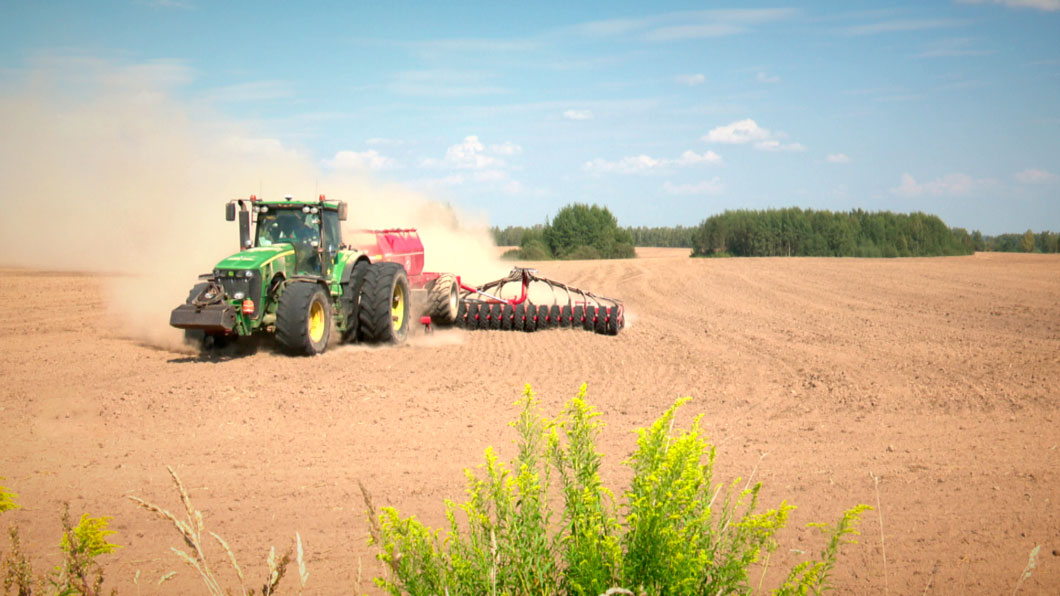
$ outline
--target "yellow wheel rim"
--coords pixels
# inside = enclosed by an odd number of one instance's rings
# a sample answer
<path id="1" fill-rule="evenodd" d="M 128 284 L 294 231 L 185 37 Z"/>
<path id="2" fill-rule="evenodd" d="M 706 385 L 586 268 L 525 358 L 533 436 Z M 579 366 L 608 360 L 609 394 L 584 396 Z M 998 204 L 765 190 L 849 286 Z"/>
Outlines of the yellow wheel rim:
<path id="1" fill-rule="evenodd" d="M 320 341 L 324 335 L 325 327 L 325 315 L 323 305 L 318 301 L 314 301 L 310 307 L 308 328 L 310 339 L 315 343 Z"/>
<path id="2" fill-rule="evenodd" d="M 401 330 L 404 324 L 405 314 L 405 296 L 403 286 L 399 283 L 395 283 L 393 292 L 391 313 L 395 332 Z"/>

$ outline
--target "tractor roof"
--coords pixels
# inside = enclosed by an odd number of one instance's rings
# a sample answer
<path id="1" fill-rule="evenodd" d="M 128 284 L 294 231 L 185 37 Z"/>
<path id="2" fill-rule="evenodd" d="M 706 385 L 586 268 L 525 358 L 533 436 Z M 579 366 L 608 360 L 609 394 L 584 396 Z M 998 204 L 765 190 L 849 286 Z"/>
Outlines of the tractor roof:
<path id="1" fill-rule="evenodd" d="M 304 206 L 317 207 L 321 206 L 320 200 L 301 200 L 295 199 L 265 200 L 252 197 L 253 205 L 266 205 L 272 207 L 288 207 L 299 208 Z M 325 200 L 323 203 L 323 208 L 333 210 L 338 209 L 340 201 L 331 201 Z"/>

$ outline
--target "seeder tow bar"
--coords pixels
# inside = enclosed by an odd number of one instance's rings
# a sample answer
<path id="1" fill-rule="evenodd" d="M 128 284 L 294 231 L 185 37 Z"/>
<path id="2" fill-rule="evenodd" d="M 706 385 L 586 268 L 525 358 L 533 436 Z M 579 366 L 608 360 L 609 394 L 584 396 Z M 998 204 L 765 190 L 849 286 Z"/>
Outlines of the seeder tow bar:
<path id="1" fill-rule="evenodd" d="M 455 325 L 469 329 L 515 330 L 529 332 L 551 328 L 578 328 L 602 334 L 615 335 L 625 326 L 624 306 L 620 300 L 597 295 L 559 282 L 538 276 L 536 269 L 514 268 L 507 277 L 475 287 L 460 284 L 460 300 Z M 539 296 L 537 305 L 531 301 L 530 294 L 533 285 L 536 294 L 544 295 L 544 291 L 538 292 L 536 288 L 545 287 L 551 294 L 551 303 L 545 304 Z M 504 288 L 516 284 L 519 288 L 519 297 L 504 298 Z"/>

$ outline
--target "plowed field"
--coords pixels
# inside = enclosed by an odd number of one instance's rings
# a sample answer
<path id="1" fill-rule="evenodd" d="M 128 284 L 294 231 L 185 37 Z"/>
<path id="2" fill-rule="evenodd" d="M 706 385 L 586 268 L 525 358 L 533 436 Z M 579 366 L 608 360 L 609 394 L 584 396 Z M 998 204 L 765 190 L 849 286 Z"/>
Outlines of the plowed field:
<path id="1" fill-rule="evenodd" d="M 631 323 L 616 338 L 563 329 L 535 333 L 447 331 L 413 337 L 406 346 L 378 349 L 337 345 L 316 359 L 283 356 L 265 341 L 256 349 L 209 359 L 143 342 L 120 331 L 120 314 L 105 308 L 107 276 L 0 269 L 0 473 L 24 507 L 2 515 L 2 526 L 18 525 L 41 570 L 56 562 L 61 501 L 70 501 L 72 514 L 110 515 L 121 550 L 108 557 L 107 582 L 129 595 L 138 569 L 143 593 L 205 593 L 196 575 L 169 551 L 182 543 L 176 531 L 124 498 L 135 494 L 176 512 L 181 506 L 165 467 L 178 471 L 210 528 L 227 539 L 257 588 L 270 544 L 283 550 L 300 531 L 306 547 L 312 595 L 372 592 L 370 577 L 382 571 L 369 546 L 358 480 L 370 490 L 378 504 L 390 504 L 435 526 L 444 524 L 442 500 L 463 498 L 463 468 L 477 466 L 487 445 L 511 458 L 516 399 L 529 382 L 550 416 L 586 382 L 590 401 L 604 414 L 605 482 L 620 493 L 630 475 L 621 462 L 634 448 L 633 428 L 649 424 L 679 396 L 692 396 L 678 420 L 686 425 L 697 412 L 718 449 L 717 481 L 754 475 L 768 507 L 785 499 L 798 506 L 767 571 L 765 586 L 774 585 L 803 551 L 816 552 L 822 544 L 806 522 L 831 521 L 858 502 L 882 507 L 865 515 L 859 542 L 843 550 L 835 581 L 842 594 L 1011 593 L 1034 545 L 1042 545 L 1037 569 L 1020 594 L 1060 594 L 1060 257 L 986 254 L 956 258 L 884 260 L 826 259 L 688 259 L 684 250 L 643 249 L 639 260 L 536 263 L 543 275 L 627 301 Z M 153 583 L 171 569 L 179 575 L 159 589 Z M 217 549 L 214 564 L 235 585 Z"/>

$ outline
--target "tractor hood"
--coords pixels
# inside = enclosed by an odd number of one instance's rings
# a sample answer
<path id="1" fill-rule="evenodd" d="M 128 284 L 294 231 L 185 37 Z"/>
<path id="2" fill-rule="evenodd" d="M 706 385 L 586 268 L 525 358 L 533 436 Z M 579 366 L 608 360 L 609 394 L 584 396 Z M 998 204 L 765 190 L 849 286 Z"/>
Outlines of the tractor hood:
<path id="1" fill-rule="evenodd" d="M 259 269 L 279 258 L 294 255 L 294 245 L 287 243 L 282 243 L 268 246 L 261 246 L 247 249 L 229 256 L 217 263 L 214 269 Z"/>

